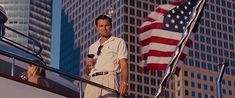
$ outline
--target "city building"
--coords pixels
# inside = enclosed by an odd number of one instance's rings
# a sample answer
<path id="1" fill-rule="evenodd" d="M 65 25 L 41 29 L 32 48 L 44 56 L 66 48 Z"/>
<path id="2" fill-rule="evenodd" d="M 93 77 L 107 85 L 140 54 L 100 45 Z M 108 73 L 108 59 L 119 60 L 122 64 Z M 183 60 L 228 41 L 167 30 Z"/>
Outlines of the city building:
<path id="1" fill-rule="evenodd" d="M 235 2 L 231 0 L 208 0 L 208 1 L 203 12 L 203 16 L 201 19 L 200 24 L 194 38 L 193 44 L 190 48 L 187 58 L 184 63 L 183 67 L 178 77 L 176 76 L 172 77 L 167 86 L 162 98 L 213 98 L 217 97 L 216 88 L 216 79 L 217 79 L 219 70 L 217 65 L 224 62 L 228 62 L 230 66 L 226 70 L 222 87 L 223 97 L 232 98 L 235 96 L 234 88 L 235 90 L 235 70 L 234 51 L 235 53 L 234 44 L 234 30 Z M 112 35 L 123 38 L 127 43 L 129 54 L 129 83 L 129 95 L 136 98 L 150 98 L 154 97 L 163 76 L 164 76 L 164 72 L 160 71 L 154 71 L 142 72 L 142 70 L 139 66 L 141 58 L 139 45 L 137 44 L 139 39 L 137 34 L 140 30 L 140 26 L 145 18 L 150 12 L 155 10 L 156 6 L 167 3 L 167 0 L 62 0 L 62 7 L 68 17 L 68 21 L 73 22 L 74 38 L 74 48 L 80 48 L 80 74 L 78 75 L 84 76 L 85 59 L 87 58 L 88 47 L 100 37 L 95 29 L 95 18 L 102 14 L 108 14 L 111 7 L 114 12 L 112 16 L 113 21 L 112 28 L 113 26 Z"/>
<path id="2" fill-rule="evenodd" d="M 47 64 L 50 64 L 51 60 L 51 33 L 52 13 L 52 0 L 0 0 L 0 4 L 5 8 L 8 18 L 6 25 L 30 37 L 40 42 L 41 45 L 43 50 L 41 54 L 43 58 Z M 38 49 L 38 47 L 35 47 L 34 43 L 30 40 L 23 36 L 19 35 L 7 30 L 5 36 L 17 42 L 26 47 L 28 47 L 33 50 L 34 49 Z"/>
<path id="3" fill-rule="evenodd" d="M 71 74 L 78 75 L 79 75 L 80 69 L 80 59 L 79 61 L 80 55 L 80 47 L 74 48 L 74 30 L 73 28 L 74 22 L 72 21 L 69 22 L 68 20 L 68 16 L 66 15 L 65 14 L 64 10 L 62 10 L 61 15 L 61 29 L 60 44 L 60 48 L 59 65 L 59 69 L 63 70 Z M 71 80 L 68 78 L 67 78 L 67 79 Z"/>

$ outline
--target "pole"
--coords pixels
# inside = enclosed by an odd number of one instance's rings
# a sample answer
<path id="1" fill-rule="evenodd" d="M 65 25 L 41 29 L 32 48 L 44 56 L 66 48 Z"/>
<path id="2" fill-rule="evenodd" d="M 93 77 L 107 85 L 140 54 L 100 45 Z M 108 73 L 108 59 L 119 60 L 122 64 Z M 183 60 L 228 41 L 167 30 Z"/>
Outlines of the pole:
<path id="1" fill-rule="evenodd" d="M 12 61 L 11 72 L 11 76 L 14 76 L 15 74 L 15 58 L 13 56 Z"/>
<path id="2" fill-rule="evenodd" d="M 221 70 L 220 69 L 219 75 L 217 81 L 217 98 L 222 98 L 221 85 L 221 83 L 225 69 L 228 65 L 228 63 L 223 63 L 225 64 L 221 64 L 217 65 L 219 66 Z"/>

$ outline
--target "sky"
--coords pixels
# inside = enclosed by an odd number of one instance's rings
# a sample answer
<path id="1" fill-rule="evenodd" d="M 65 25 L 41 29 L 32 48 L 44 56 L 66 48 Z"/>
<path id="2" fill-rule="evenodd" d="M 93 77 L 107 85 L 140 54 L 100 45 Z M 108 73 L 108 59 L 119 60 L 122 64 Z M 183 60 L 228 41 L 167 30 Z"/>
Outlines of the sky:
<path id="1" fill-rule="evenodd" d="M 61 0 L 53 0 L 52 20 L 52 47 L 51 52 L 52 50 L 51 57 L 52 61 L 51 62 L 51 66 L 55 68 L 59 68 L 59 58 L 60 44 L 59 46 L 60 40 L 60 35 L 59 37 L 60 33 L 61 17 Z"/>

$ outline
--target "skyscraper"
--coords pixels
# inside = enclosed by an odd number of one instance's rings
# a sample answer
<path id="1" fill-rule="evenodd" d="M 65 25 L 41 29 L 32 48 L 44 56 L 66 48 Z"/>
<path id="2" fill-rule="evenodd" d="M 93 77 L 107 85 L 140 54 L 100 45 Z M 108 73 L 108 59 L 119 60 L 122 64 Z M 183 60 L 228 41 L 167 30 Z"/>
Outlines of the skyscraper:
<path id="1" fill-rule="evenodd" d="M 130 84 L 129 94 L 132 96 L 141 97 L 151 97 L 155 95 L 157 88 L 157 84 L 159 84 L 163 74 L 162 72 L 153 71 L 144 73 L 142 73 L 141 69 L 138 65 L 141 57 L 140 54 L 140 50 L 137 44 L 138 40 L 137 32 L 138 32 L 143 19 L 147 16 L 150 11 L 154 11 L 155 5 L 154 0 L 147 1 L 139 0 L 138 1 L 134 0 L 78 0 L 72 1 L 66 0 L 62 0 L 62 5 L 66 15 L 68 15 L 68 19 L 74 23 L 73 28 L 75 32 L 74 35 L 74 47 L 80 47 L 80 75 L 84 75 L 83 71 L 85 64 L 85 58 L 86 60 L 89 45 L 90 45 L 99 38 L 99 36 L 95 28 L 95 18 L 102 14 L 108 14 L 110 8 L 114 8 L 114 12 L 112 16 L 113 21 L 112 28 L 112 35 L 123 38 L 127 42 L 129 53 Z M 166 95 L 170 96 L 174 96 L 174 90 L 173 90 L 167 89 Z M 169 85 L 172 89 L 174 88 L 174 82 L 170 82 Z M 160 3 L 166 3 L 165 1 Z"/>
<path id="2" fill-rule="evenodd" d="M 6 24 L 8 26 L 38 41 L 41 43 L 43 50 L 41 54 L 43 58 L 47 64 L 50 64 L 51 58 L 51 29 L 52 9 L 52 0 L 0 0 L 0 4 L 5 8 L 7 15 L 9 19 Z M 10 31 L 6 31 L 6 36 L 11 39 L 23 45 L 32 49 L 32 51 L 35 47 L 34 43 L 30 40 L 22 36 L 16 34 Z"/>
<path id="3" fill-rule="evenodd" d="M 64 10 L 62 10 L 61 14 L 61 29 L 60 44 L 60 48 L 59 65 L 59 69 L 63 70 L 71 74 L 78 75 L 79 75 L 80 69 L 80 63 L 79 59 L 80 55 L 80 49 L 79 47 L 75 48 L 74 45 L 74 30 L 73 28 L 74 22 L 72 21 L 69 22 L 68 20 L 68 16 L 66 15 L 65 14 Z"/>
<path id="4" fill-rule="evenodd" d="M 168 84 L 165 92 L 163 98 L 216 98 L 216 82 L 218 71 L 217 64 L 224 62 L 229 62 L 230 65 L 227 70 L 223 82 L 223 96 L 227 98 L 231 98 L 235 96 L 235 92 L 233 91 L 235 83 L 235 72 L 234 65 L 235 67 L 234 54 L 235 51 L 234 46 L 234 28 L 235 2 L 230 0 L 208 0 L 204 10 L 198 30 L 195 35 L 194 40 L 186 60 L 180 73 L 179 77 L 172 77 Z M 123 38 L 127 43 L 129 54 L 129 72 L 130 70 L 129 79 L 129 89 L 128 94 L 136 98 L 151 98 L 155 96 L 157 88 L 165 72 L 159 71 L 142 72 L 142 70 L 139 66 L 141 58 L 140 49 L 139 45 L 137 44 L 139 39 L 137 34 L 140 30 L 140 26 L 146 16 L 152 11 L 154 11 L 156 6 L 167 3 L 167 0 L 77 0 L 73 1 L 69 0 L 62 0 L 62 5 L 66 15 L 69 17 L 69 21 L 73 21 L 74 37 L 74 47 L 76 48 L 80 47 L 80 75 L 83 75 L 83 71 L 85 64 L 85 60 L 87 56 L 88 47 L 100 37 L 95 29 L 95 24 L 94 22 L 96 17 L 102 14 L 107 14 L 111 7 L 115 10 L 112 16 L 113 22 L 112 27 L 112 35 Z"/>

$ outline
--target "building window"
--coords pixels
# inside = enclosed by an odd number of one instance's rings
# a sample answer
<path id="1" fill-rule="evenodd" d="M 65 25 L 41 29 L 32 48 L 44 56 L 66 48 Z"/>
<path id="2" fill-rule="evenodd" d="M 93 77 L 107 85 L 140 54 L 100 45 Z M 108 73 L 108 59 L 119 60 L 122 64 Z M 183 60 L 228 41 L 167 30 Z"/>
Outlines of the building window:
<path id="1" fill-rule="evenodd" d="M 152 78 L 151 79 L 151 85 L 154 85 L 155 87 L 156 83 L 156 79 Z"/>
<path id="2" fill-rule="evenodd" d="M 130 83 L 130 89 L 131 91 L 135 91 L 135 84 Z"/>
<path id="3" fill-rule="evenodd" d="M 150 5 L 150 11 L 154 11 L 154 5 Z"/>
<path id="4" fill-rule="evenodd" d="M 141 11 L 139 10 L 137 10 L 137 15 L 138 17 L 142 17 Z"/>
<path id="5" fill-rule="evenodd" d="M 149 78 L 148 77 L 144 77 L 144 82 L 145 84 L 149 84 Z"/>
<path id="6" fill-rule="evenodd" d="M 135 37 L 130 35 L 130 41 L 131 43 L 135 43 Z"/>
<path id="7" fill-rule="evenodd" d="M 194 78 L 194 74 L 195 73 L 191 72 L 191 78 Z"/>
<path id="8" fill-rule="evenodd" d="M 135 24 L 135 18 L 130 17 L 130 24 L 136 25 Z"/>
<path id="9" fill-rule="evenodd" d="M 210 91 L 212 92 L 214 90 L 213 86 L 210 86 Z"/>
<path id="10" fill-rule="evenodd" d="M 226 89 L 224 89 L 222 90 L 223 94 L 226 94 Z"/>
<path id="11" fill-rule="evenodd" d="M 142 3 L 139 1 L 137 1 L 137 6 L 138 8 L 142 8 Z"/>
<path id="12" fill-rule="evenodd" d="M 130 61 L 135 62 L 135 55 L 131 54 L 130 55 Z"/>
<path id="13" fill-rule="evenodd" d="M 147 3 L 143 3 L 143 8 L 146 10 L 148 10 L 148 4 Z"/>
<path id="14" fill-rule="evenodd" d="M 138 75 L 137 76 L 137 82 L 142 83 L 142 76 Z"/>
<path id="15" fill-rule="evenodd" d="M 199 82 L 198 85 L 197 85 L 200 90 L 201 88 L 201 84 Z"/>
<path id="16" fill-rule="evenodd" d="M 130 26 L 130 33 L 135 34 L 136 33 L 135 28 L 136 27 Z"/>
<path id="17" fill-rule="evenodd" d="M 192 91 L 191 94 L 194 98 L 195 96 L 195 91 Z"/>
<path id="18" fill-rule="evenodd" d="M 156 88 L 151 88 L 151 95 L 155 95 L 156 93 Z"/>
<path id="19" fill-rule="evenodd" d="M 204 90 L 207 90 L 208 88 L 206 84 L 204 84 Z"/>
<path id="20" fill-rule="evenodd" d="M 131 81 L 135 81 L 135 75 L 131 73 L 130 75 L 130 79 Z"/>
<path id="21" fill-rule="evenodd" d="M 229 90 L 228 92 L 231 97 L 232 94 L 232 90 Z"/>
<path id="22" fill-rule="evenodd" d="M 135 0 L 130 0 L 130 5 L 134 7 L 135 5 Z"/>
<path id="23" fill-rule="evenodd" d="M 131 8 L 130 9 L 130 14 L 134 16 L 135 16 L 135 9 Z"/>
<path id="24" fill-rule="evenodd" d="M 136 72 L 135 71 L 135 65 L 134 64 L 130 64 L 130 71 Z"/>
<path id="25" fill-rule="evenodd" d="M 193 82 L 191 82 L 191 87 L 195 88 L 193 87 L 195 87 L 195 83 Z"/>
<path id="26" fill-rule="evenodd" d="M 186 76 L 188 76 L 188 72 L 186 71 L 184 71 L 184 76 L 188 77 Z"/>
<path id="27" fill-rule="evenodd" d="M 130 46 L 130 52 L 135 52 L 135 46 L 131 45 Z"/>
<path id="28" fill-rule="evenodd" d="M 188 96 L 189 94 L 188 95 L 189 91 L 187 90 L 185 90 L 185 96 Z"/>
<path id="29" fill-rule="evenodd" d="M 143 90 L 141 85 L 137 85 L 137 92 L 142 93 L 142 89 Z"/>
<path id="30" fill-rule="evenodd" d="M 156 76 L 156 71 L 152 70 L 151 69 L 151 74 L 152 76 Z"/>
<path id="31" fill-rule="evenodd" d="M 145 94 L 149 94 L 149 87 L 144 86 L 146 87 L 144 87 L 144 92 Z"/>
<path id="32" fill-rule="evenodd" d="M 188 81 L 186 79 L 184 82 L 185 87 L 186 86 L 188 86 Z"/>
<path id="33" fill-rule="evenodd" d="M 202 98 L 202 94 L 200 93 L 198 93 L 198 98 Z"/>

